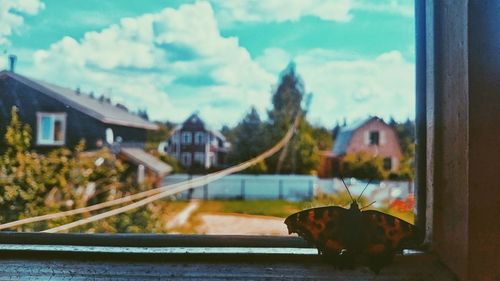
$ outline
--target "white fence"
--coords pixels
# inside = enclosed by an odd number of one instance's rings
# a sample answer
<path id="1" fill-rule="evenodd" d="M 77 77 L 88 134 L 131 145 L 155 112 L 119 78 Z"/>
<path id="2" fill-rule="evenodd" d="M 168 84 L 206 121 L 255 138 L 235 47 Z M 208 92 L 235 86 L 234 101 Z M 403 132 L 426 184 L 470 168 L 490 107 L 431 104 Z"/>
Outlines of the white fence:
<path id="1" fill-rule="evenodd" d="M 188 199 L 187 198 L 210 200 L 211 199 L 237 199 L 244 200 L 267 199 L 278 199 L 298 201 L 307 200 L 312 200 L 317 192 L 331 194 L 346 191 L 340 179 L 321 179 L 314 176 L 298 175 L 256 175 L 236 174 L 228 176 L 204 186 L 196 188 L 179 194 L 178 198 Z M 392 181 L 372 182 L 365 192 L 365 196 L 370 200 L 380 202 L 397 198 L 404 198 L 413 193 L 413 184 L 410 182 Z M 164 177 L 163 184 L 172 184 L 198 177 L 195 175 L 177 174 Z M 359 194 L 367 182 L 354 179 L 345 179 L 353 196 Z"/>

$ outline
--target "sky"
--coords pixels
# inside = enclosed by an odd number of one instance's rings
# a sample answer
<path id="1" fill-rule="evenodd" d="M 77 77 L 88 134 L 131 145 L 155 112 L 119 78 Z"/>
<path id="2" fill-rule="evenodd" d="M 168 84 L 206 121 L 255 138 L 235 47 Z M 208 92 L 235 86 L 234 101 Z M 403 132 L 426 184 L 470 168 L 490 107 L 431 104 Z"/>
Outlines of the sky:
<path id="1" fill-rule="evenodd" d="M 307 118 L 314 124 L 331 128 L 338 122 L 349 122 L 375 115 L 386 119 L 392 117 L 400 121 L 415 117 L 415 41 L 413 0 L 200 0 L 196 1 L 166 0 L 147 1 L 113 0 L 104 1 L 98 0 L 0 0 L 0 69 L 7 68 L 8 55 L 15 54 L 19 59 L 15 70 L 20 74 L 70 88 L 107 96 L 115 102 L 124 104 L 133 110 L 146 109 L 151 119 L 164 121 L 181 122 L 196 110 L 208 124 L 215 127 L 236 125 L 253 105 L 257 108 L 263 120 L 267 118 L 267 112 L 271 107 L 272 90 L 276 88 L 280 73 L 292 60 L 305 85 L 306 92 L 313 95 Z"/>

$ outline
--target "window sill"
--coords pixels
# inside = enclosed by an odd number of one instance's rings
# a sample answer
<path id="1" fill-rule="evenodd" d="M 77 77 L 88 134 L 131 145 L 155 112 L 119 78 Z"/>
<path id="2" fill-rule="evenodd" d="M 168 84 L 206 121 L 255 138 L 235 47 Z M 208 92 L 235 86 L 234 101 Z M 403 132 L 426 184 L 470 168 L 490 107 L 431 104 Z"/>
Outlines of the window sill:
<path id="1" fill-rule="evenodd" d="M 251 279 L 316 280 L 359 280 L 372 279 L 376 276 L 366 268 L 340 271 L 334 268 L 318 256 L 315 249 L 307 246 L 302 239 L 295 237 L 238 236 L 220 236 L 124 234 L 113 235 L 101 234 L 55 234 L 33 233 L 0 233 L 0 276 L 10 276 L 24 280 L 46 280 L 52 277 L 61 280 L 69 279 L 76 280 L 91 278 L 97 279 L 130 280 L 187 279 L 204 280 L 216 279 L 237 280 Z M 380 280 L 455 280 L 433 255 L 426 253 L 396 256 L 394 263 L 383 269 L 379 275 Z"/>

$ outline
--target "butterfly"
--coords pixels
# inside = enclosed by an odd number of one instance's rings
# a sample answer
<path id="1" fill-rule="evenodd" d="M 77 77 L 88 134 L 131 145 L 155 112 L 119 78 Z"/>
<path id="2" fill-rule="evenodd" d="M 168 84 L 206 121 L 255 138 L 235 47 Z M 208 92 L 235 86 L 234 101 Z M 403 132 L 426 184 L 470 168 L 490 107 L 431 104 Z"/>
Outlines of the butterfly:
<path id="1" fill-rule="evenodd" d="M 296 233 L 314 246 L 318 248 L 318 252 L 334 265 L 341 268 L 352 268 L 358 265 L 364 265 L 378 273 L 383 267 L 391 262 L 395 254 L 407 246 L 413 245 L 415 238 L 415 230 L 413 225 L 403 220 L 388 214 L 374 210 L 362 210 L 370 205 L 360 208 L 358 204 L 359 199 L 370 182 L 366 186 L 355 201 L 343 179 L 342 180 L 352 201 L 348 210 L 338 206 L 329 206 L 307 209 L 288 216 L 285 220 L 289 233 Z"/>

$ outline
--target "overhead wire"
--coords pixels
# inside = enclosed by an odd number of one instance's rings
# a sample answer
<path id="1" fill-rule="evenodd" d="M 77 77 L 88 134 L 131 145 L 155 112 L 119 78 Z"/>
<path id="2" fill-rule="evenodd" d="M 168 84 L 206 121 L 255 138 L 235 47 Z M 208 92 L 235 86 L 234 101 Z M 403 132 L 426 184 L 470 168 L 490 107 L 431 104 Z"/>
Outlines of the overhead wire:
<path id="1" fill-rule="evenodd" d="M 228 175 L 244 170 L 273 155 L 286 145 L 293 135 L 295 128 L 298 126 L 301 116 L 300 110 L 295 119 L 293 124 L 282 139 L 271 148 L 259 155 L 249 160 L 221 171 L 206 175 L 187 182 L 184 182 L 175 187 L 130 204 L 105 212 L 86 218 L 81 219 L 73 222 L 42 231 L 40 232 L 49 233 L 54 233 L 67 230 L 75 227 L 123 213 L 145 205 L 162 198 L 182 192 L 194 187 L 202 186 Z"/>
<path id="2" fill-rule="evenodd" d="M 227 175 L 225 174 L 229 171 L 233 173 L 243 170 L 265 159 L 280 150 L 289 140 L 293 134 L 293 130 L 297 125 L 300 114 L 299 112 L 291 128 L 277 144 L 267 151 L 254 158 L 224 170 L 223 170 L 182 182 L 153 189 L 130 195 L 104 202 L 84 207 L 66 211 L 32 217 L 27 218 L 6 223 L 0 225 L 0 230 L 11 228 L 31 223 L 55 219 L 99 210 L 117 205 L 126 203 L 163 192 L 164 191 L 176 190 L 179 188 L 183 188 L 187 189 L 200 186 L 206 184 L 205 180 L 221 174 Z M 220 178 L 218 177 L 213 180 Z M 197 183 L 202 182 L 202 184 Z"/>

